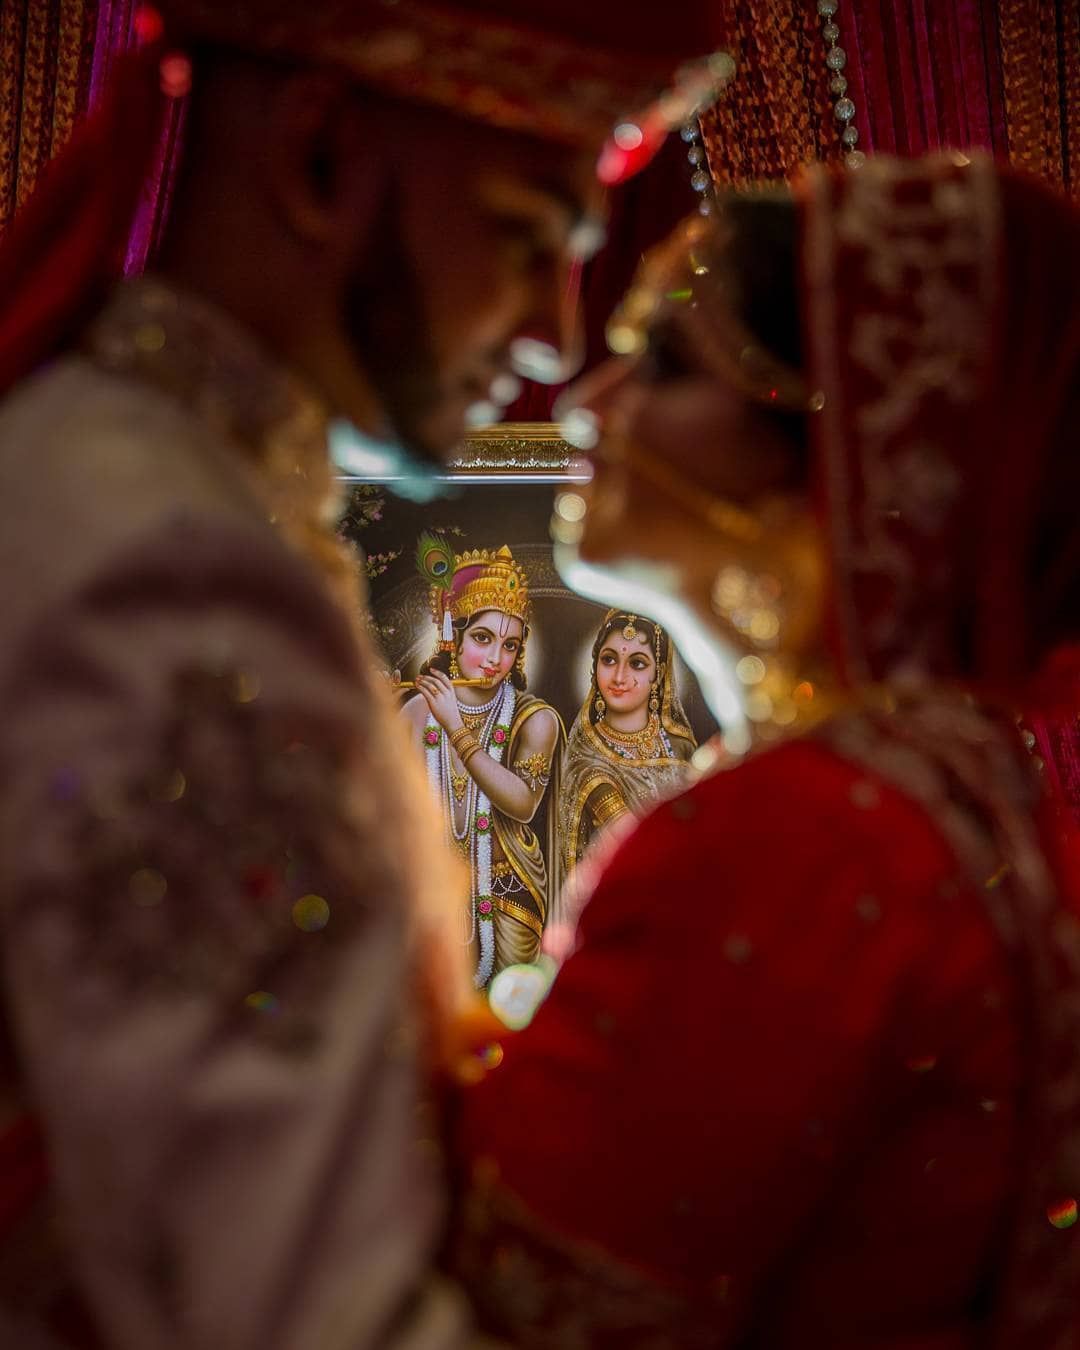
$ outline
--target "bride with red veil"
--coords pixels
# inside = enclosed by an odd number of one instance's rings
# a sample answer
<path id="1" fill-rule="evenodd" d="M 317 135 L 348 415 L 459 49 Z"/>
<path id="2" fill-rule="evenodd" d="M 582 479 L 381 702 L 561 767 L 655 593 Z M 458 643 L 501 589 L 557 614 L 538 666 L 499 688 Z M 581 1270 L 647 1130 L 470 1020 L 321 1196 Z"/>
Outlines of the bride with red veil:
<path id="1" fill-rule="evenodd" d="M 843 177 L 814 172 L 790 200 L 732 199 L 716 223 L 692 223 L 648 262 L 613 324 L 617 347 L 635 355 L 589 379 L 576 397 L 601 435 L 584 526 L 557 522 L 564 573 L 581 588 L 657 614 L 728 714 L 716 771 L 645 820 L 610 861 L 581 920 L 577 946 L 532 1024 L 507 1044 L 504 1063 L 463 1099 L 456 1146 L 463 1185 L 452 1257 L 492 1329 L 524 1347 L 877 1347 L 947 1350 L 978 1346 L 1063 1350 L 1080 1343 L 1080 946 L 1075 836 L 1031 749 L 1024 711 L 1045 748 L 1075 736 L 1080 616 L 1080 220 L 1042 186 L 951 155 L 907 164 L 883 160 Z M 716 677 L 728 654 L 749 718 L 740 722 Z"/>

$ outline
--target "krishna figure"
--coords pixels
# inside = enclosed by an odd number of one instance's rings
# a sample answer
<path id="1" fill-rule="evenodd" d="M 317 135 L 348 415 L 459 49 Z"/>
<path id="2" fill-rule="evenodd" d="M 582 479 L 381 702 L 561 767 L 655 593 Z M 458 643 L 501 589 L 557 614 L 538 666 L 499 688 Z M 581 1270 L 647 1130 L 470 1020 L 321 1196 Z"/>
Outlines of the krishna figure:
<path id="1" fill-rule="evenodd" d="M 546 855 L 531 825 L 557 772 L 564 729 L 553 707 L 526 692 L 525 656 L 529 629 L 528 578 L 507 547 L 454 555 L 443 539 L 425 533 L 418 545 L 418 568 L 430 585 L 431 612 L 439 634 L 436 654 L 423 666 L 415 684 L 420 696 L 407 702 L 403 711 L 423 748 L 431 787 L 441 805 L 447 836 L 468 863 L 471 890 L 462 937 L 475 959 L 474 984 L 485 990 L 494 976 L 507 967 L 537 960 L 545 925 L 552 921 L 558 890 L 558 848 L 552 846 L 556 811 L 549 805 Z"/>

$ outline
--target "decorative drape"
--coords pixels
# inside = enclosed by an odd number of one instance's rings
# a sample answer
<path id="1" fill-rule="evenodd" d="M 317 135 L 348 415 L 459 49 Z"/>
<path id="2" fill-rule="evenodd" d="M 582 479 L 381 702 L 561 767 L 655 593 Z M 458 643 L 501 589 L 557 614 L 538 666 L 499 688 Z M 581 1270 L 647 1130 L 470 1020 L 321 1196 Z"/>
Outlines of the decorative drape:
<path id="1" fill-rule="evenodd" d="M 999 24 L 1009 160 L 1065 189 L 1080 200 L 1080 4 L 1075 0 L 1001 0 Z"/>
<path id="2" fill-rule="evenodd" d="M 1002 62 L 995 7 L 984 0 L 951 0 L 946 6 L 934 0 L 907 0 L 905 4 L 882 6 L 875 0 L 841 0 L 835 20 L 849 62 L 844 70 L 856 106 L 861 148 L 908 156 L 943 148 L 984 148 L 1005 159 L 1008 154 L 1002 87 Z M 1003 6 L 1025 3 L 1021 0 L 1003 0 Z"/>
<path id="3" fill-rule="evenodd" d="M 47 163 L 66 141 L 78 119 L 87 107 L 97 36 L 98 0 L 0 0 L 0 230 L 29 196 Z"/>
<path id="4" fill-rule="evenodd" d="M 803 165 L 840 156 L 841 146 L 828 92 L 825 53 L 815 1 L 754 0 L 730 6 L 730 45 L 736 60 L 736 75 L 723 97 L 701 120 L 711 171 L 718 184 L 740 187 L 756 181 L 789 179 Z"/>
<path id="5" fill-rule="evenodd" d="M 0 0 L 0 231 L 29 196 L 46 165 L 66 141 L 80 117 L 96 104 L 115 60 L 134 41 L 134 17 L 141 0 Z M 128 254 L 127 271 L 139 272 L 157 245 L 167 209 L 182 121 L 182 109 L 178 104 L 172 112 L 152 178 L 147 183 Z"/>
<path id="6" fill-rule="evenodd" d="M 840 0 L 835 17 L 847 63 L 843 70 L 855 108 L 860 151 L 915 155 L 934 149 L 979 147 L 1035 173 L 1080 198 L 1080 2 L 1073 0 L 912 0 L 882 6 L 879 0 Z M 714 181 L 723 186 L 789 178 L 806 162 L 841 159 L 840 124 L 835 120 L 817 0 L 714 0 L 724 7 L 738 70 L 722 101 L 703 117 L 704 140 Z M 675 141 L 660 161 L 613 198 L 612 244 L 587 272 L 584 285 L 590 365 L 604 356 L 603 320 L 628 283 L 642 252 L 665 235 L 693 205 L 685 146 Z M 550 416 L 553 391 L 532 387 L 511 412 L 519 420 L 543 420 Z"/>
<path id="7" fill-rule="evenodd" d="M 1075 0 L 955 0 L 912 0 L 885 6 L 878 0 L 840 0 L 834 17 L 847 62 L 843 70 L 855 108 L 860 150 L 913 155 L 940 148 L 983 148 L 1080 198 L 1080 7 Z M 713 178 L 725 185 L 788 176 L 807 160 L 839 157 L 839 128 L 833 116 L 817 0 L 753 0 L 735 5 L 732 32 L 740 67 L 722 102 L 703 121 Z"/>

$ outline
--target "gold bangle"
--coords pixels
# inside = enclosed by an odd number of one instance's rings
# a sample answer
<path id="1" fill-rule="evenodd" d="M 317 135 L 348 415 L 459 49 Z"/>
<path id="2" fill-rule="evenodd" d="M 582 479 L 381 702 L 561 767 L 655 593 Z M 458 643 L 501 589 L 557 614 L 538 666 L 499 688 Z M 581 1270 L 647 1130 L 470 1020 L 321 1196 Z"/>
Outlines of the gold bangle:
<path id="1" fill-rule="evenodd" d="M 452 747 L 457 751 L 461 746 L 473 744 L 479 745 L 479 742 L 474 732 L 466 728 L 462 733 L 451 739 Z"/>
<path id="2" fill-rule="evenodd" d="M 619 816 L 627 813 L 627 807 L 622 797 L 618 792 L 613 790 L 605 794 L 598 799 L 593 807 L 593 816 L 599 826 L 606 825 Z"/>
<path id="3" fill-rule="evenodd" d="M 481 751 L 482 747 L 474 737 L 471 742 L 465 746 L 463 751 L 459 749 L 457 753 L 463 767 L 466 767 L 468 763 L 475 754 Z"/>
<path id="4" fill-rule="evenodd" d="M 448 734 L 451 745 L 456 745 L 461 738 L 472 735 L 471 729 L 463 725 Z"/>

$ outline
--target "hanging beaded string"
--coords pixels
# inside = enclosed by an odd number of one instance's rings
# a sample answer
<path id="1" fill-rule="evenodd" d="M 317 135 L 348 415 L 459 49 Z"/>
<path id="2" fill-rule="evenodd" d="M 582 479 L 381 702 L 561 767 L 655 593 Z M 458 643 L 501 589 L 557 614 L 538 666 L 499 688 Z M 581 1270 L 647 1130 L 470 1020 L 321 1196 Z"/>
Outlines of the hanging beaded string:
<path id="1" fill-rule="evenodd" d="M 859 140 L 859 132 L 854 123 L 857 107 L 848 94 L 848 81 L 843 72 L 847 63 L 847 54 L 839 44 L 840 32 L 836 19 L 840 0 L 817 0 L 817 11 L 823 22 L 822 35 L 826 48 L 825 64 L 830 73 L 829 91 L 834 100 L 833 115 L 841 127 L 840 138 L 846 152 L 844 159 L 848 169 L 858 169 L 866 162 L 866 155 L 856 148 Z"/>
<path id="2" fill-rule="evenodd" d="M 691 166 L 691 187 L 700 195 L 699 210 L 702 215 L 711 215 L 715 207 L 716 191 L 703 143 L 699 117 L 694 117 L 681 128 L 680 136 L 688 148 L 688 159 Z M 728 87 L 736 72 L 736 62 L 728 52 L 716 53 L 709 64 L 718 82 L 718 88 L 721 92 Z"/>
<path id="3" fill-rule="evenodd" d="M 701 194 L 698 209 L 702 215 L 707 216 L 713 213 L 715 202 L 715 185 L 707 161 L 706 153 L 702 140 L 700 123 L 697 118 L 681 127 L 680 136 L 687 145 L 687 155 L 691 168 L 691 185 L 696 193 Z"/>
<path id="4" fill-rule="evenodd" d="M 464 717 L 478 717 L 489 712 L 501 701 L 501 688 L 492 698 L 485 703 L 479 704 L 465 704 L 459 699 L 455 699 L 460 714 Z"/>
<path id="5" fill-rule="evenodd" d="M 825 63 L 830 73 L 829 91 L 834 101 L 833 114 L 840 127 L 840 140 L 845 150 L 844 161 L 849 170 L 859 169 L 866 161 L 866 154 L 858 149 L 859 131 L 855 124 L 856 108 L 854 101 L 848 96 L 848 81 L 843 72 L 847 64 L 847 54 L 839 44 L 840 30 L 835 18 L 839 9 L 839 0 L 817 0 L 817 11 L 823 23 L 822 35 L 826 48 Z M 682 126 L 680 134 L 688 148 L 687 155 L 691 168 L 691 186 L 700 196 L 698 209 L 703 216 L 713 215 L 716 203 L 716 189 L 708 163 L 699 120 L 695 119 Z M 733 63 L 730 75 L 735 74 Z"/>

